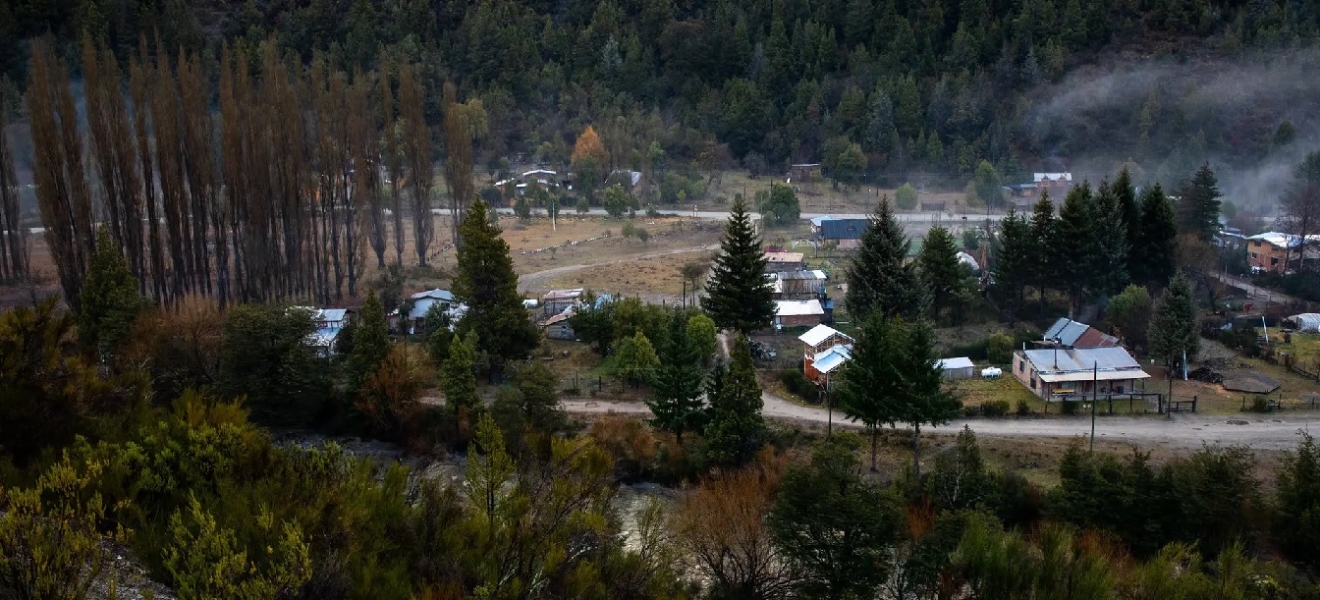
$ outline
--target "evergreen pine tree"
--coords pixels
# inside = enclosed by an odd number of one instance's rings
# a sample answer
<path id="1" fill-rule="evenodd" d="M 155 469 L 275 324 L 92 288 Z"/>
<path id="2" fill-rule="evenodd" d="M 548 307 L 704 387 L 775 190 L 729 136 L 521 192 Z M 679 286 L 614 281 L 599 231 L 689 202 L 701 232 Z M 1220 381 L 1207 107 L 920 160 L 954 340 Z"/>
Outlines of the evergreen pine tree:
<path id="1" fill-rule="evenodd" d="M 1125 218 L 1116 187 L 1104 182 L 1090 205 L 1091 212 L 1092 254 L 1090 265 L 1093 287 L 1091 291 L 1101 297 L 1107 297 L 1121 292 L 1128 282 L 1127 262 L 1129 254 Z"/>
<path id="2" fill-rule="evenodd" d="M 866 427 L 871 443 L 871 471 L 877 471 L 876 458 L 879 428 L 885 425 L 893 425 L 897 419 L 901 380 L 895 368 L 901 361 L 901 324 L 898 319 L 887 319 L 880 313 L 874 313 L 863 322 L 836 395 L 839 409 L 852 421 L 859 421 Z"/>
<path id="3" fill-rule="evenodd" d="M 897 316 L 914 317 L 922 313 L 927 303 L 915 265 L 906 262 L 910 244 L 886 197 L 882 199 L 860 241 L 860 247 L 851 260 L 847 277 L 848 289 L 846 298 L 849 313 L 856 320 L 863 320 L 876 313 L 889 317 Z"/>
<path id="4" fill-rule="evenodd" d="M 478 341 L 476 332 L 469 332 L 466 338 L 453 337 L 448 353 L 448 359 L 443 363 L 440 375 L 441 388 L 445 395 L 447 408 L 457 411 L 462 405 L 470 408 L 482 403 L 478 394 L 474 368 L 475 360 L 475 351 Z"/>
<path id="5" fill-rule="evenodd" d="M 1176 249 L 1177 225 L 1173 205 L 1163 192 L 1159 184 L 1155 184 L 1143 192 L 1141 203 L 1141 226 L 1138 244 L 1133 250 L 1133 254 L 1141 263 L 1141 272 L 1144 277 L 1136 282 L 1154 289 L 1160 289 L 1167 286 L 1176 268 Z"/>
<path id="6" fill-rule="evenodd" d="M 1010 211 L 1006 218 L 1001 221 L 999 234 L 993 241 L 991 256 L 991 274 L 996 298 L 1014 317 L 1022 307 L 1024 290 L 1032 281 L 1031 269 L 1033 261 L 1031 227 L 1026 218 L 1014 211 Z"/>
<path id="7" fill-rule="evenodd" d="M 1199 323 L 1194 301 L 1191 283 L 1180 271 L 1174 277 L 1156 304 L 1149 328 L 1148 335 L 1150 354 L 1160 359 L 1169 368 L 1176 364 L 1180 364 L 1185 353 L 1189 360 L 1193 357 L 1199 348 Z"/>
<path id="8" fill-rule="evenodd" d="M 1111 188 L 1118 205 L 1118 211 L 1123 223 L 1127 249 L 1126 272 L 1130 281 L 1138 282 L 1144 280 L 1143 264 L 1136 252 L 1140 245 L 1141 235 L 1141 204 L 1137 196 L 1128 168 L 1124 166 L 1120 171 Z"/>
<path id="9" fill-rule="evenodd" d="M 479 198 L 465 214 L 461 228 L 462 247 L 458 251 L 458 272 L 453 285 L 455 296 L 469 308 L 458 325 L 458 333 L 463 336 L 470 332 L 480 332 L 477 350 L 499 359 L 514 360 L 526 357 L 539 343 L 539 332 L 528 316 L 517 290 L 517 276 L 514 272 L 507 242 L 500 237 L 500 230 L 489 221 L 489 206 Z"/>
<path id="10" fill-rule="evenodd" d="M 1217 180 L 1207 161 L 1200 167 L 1191 180 L 1185 183 L 1179 191 L 1179 200 L 1177 204 L 1178 229 L 1180 233 L 1189 233 L 1197 235 L 1202 242 L 1211 242 L 1214 236 L 1219 230 L 1220 202 L 1221 193 L 1217 187 Z"/>
<path id="11" fill-rule="evenodd" d="M 739 195 L 734 201 L 721 245 L 721 252 L 714 262 L 712 272 L 706 286 L 707 296 L 701 299 L 702 308 L 720 328 L 747 334 L 767 327 L 774 318 L 775 310 L 771 286 L 764 273 L 767 261 L 761 248 L 759 236 L 754 232 L 743 198 Z"/>
<path id="12" fill-rule="evenodd" d="M 943 310 L 950 307 L 958 301 L 960 290 L 964 283 L 967 272 L 957 255 L 958 250 L 953 237 L 947 229 L 941 226 L 934 226 L 929 232 L 919 252 L 916 262 L 930 301 L 931 315 L 938 321 Z"/>
<path id="13" fill-rule="evenodd" d="M 938 426 L 946 423 L 960 415 L 962 406 L 960 401 L 943 387 L 943 368 L 939 365 L 933 332 L 926 323 L 918 322 L 903 328 L 896 338 L 901 341 L 901 350 L 896 354 L 901 360 L 894 366 L 901 379 L 900 394 L 896 406 L 895 420 L 913 426 L 912 447 L 916 480 L 920 481 L 920 430 L 923 425 Z"/>
<path id="14" fill-rule="evenodd" d="M 731 352 L 731 363 L 727 371 L 718 369 L 708 389 L 709 419 L 705 429 L 708 457 L 711 463 L 726 465 L 740 465 L 750 461 L 764 443 L 765 426 L 761 413 L 763 402 L 751 356 L 749 342 L 745 336 L 738 335 Z"/>
<path id="15" fill-rule="evenodd" d="M 1040 314 L 1044 314 L 1046 299 L 1046 290 L 1049 285 L 1057 282 L 1057 275 L 1061 270 L 1055 250 L 1055 244 L 1058 233 L 1058 221 L 1053 204 L 1046 191 L 1034 205 L 1030 223 L 1030 240 L 1029 281 L 1038 292 Z"/>
<path id="16" fill-rule="evenodd" d="M 108 230 L 103 227 L 97 233 L 95 251 L 92 255 L 83 287 L 78 316 L 79 341 L 84 347 L 94 349 L 103 355 L 111 353 L 118 344 L 126 339 L 133 322 L 146 305 L 145 299 L 139 294 L 136 280 Z"/>
<path id="17" fill-rule="evenodd" d="M 375 373 L 381 363 L 389 353 L 390 343 L 387 324 L 383 306 L 374 291 L 369 291 L 368 297 L 358 317 L 358 322 L 353 333 L 352 353 L 349 360 L 350 385 L 355 390 Z"/>
<path id="18" fill-rule="evenodd" d="M 653 384 L 654 398 L 647 402 L 653 414 L 652 424 L 657 428 L 674 433 L 677 441 L 681 444 L 683 433 L 700 429 L 703 414 L 701 358 L 688 334 L 688 321 L 682 311 L 674 311 L 669 318 L 668 332 L 661 349 L 660 365 L 656 371 Z"/>
<path id="19" fill-rule="evenodd" d="M 1056 234 L 1051 252 L 1041 253 L 1041 260 L 1054 262 L 1059 270 L 1058 279 L 1068 293 L 1072 314 L 1076 315 L 1084 300 L 1088 290 L 1092 289 L 1096 274 L 1092 270 L 1092 262 L 1096 252 L 1094 241 L 1095 237 L 1093 226 L 1092 191 L 1086 182 L 1070 190 L 1059 212 Z"/>

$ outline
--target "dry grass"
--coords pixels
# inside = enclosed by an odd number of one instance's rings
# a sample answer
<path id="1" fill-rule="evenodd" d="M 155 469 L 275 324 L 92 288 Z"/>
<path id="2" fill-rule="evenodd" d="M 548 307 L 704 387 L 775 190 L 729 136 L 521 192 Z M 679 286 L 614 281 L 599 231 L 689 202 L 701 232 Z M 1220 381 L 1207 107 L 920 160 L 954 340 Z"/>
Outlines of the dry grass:
<path id="1" fill-rule="evenodd" d="M 647 244 L 635 239 L 625 240 L 621 233 L 627 220 L 597 216 L 591 217 L 566 216 L 558 220 L 557 228 L 553 228 L 547 218 L 534 218 L 524 223 L 511 218 L 502 218 L 503 237 L 509 244 L 516 271 L 521 274 L 572 265 L 602 263 L 618 259 L 658 253 L 673 249 L 704 247 L 718 243 L 722 230 L 722 222 L 682 217 L 635 218 L 631 221 L 634 227 L 645 229 L 651 236 Z M 682 263 L 675 262 L 675 270 Z"/>
<path id="2" fill-rule="evenodd" d="M 886 195 L 892 200 L 895 196 L 895 188 L 878 188 L 874 186 L 863 186 L 858 190 L 835 189 L 827 179 L 809 184 L 794 183 L 803 213 L 865 213 L 873 210 L 881 195 Z M 750 179 L 745 171 L 725 171 L 708 190 L 707 197 L 697 204 L 704 206 L 715 206 L 714 199 L 720 196 L 732 199 L 735 194 L 744 193 L 746 197 L 753 198 L 756 191 L 768 189 L 773 182 L 784 183 L 784 178 L 779 175 Z M 952 212 L 961 214 L 965 209 L 962 203 L 966 195 L 962 192 L 927 192 L 919 195 L 919 201 L 945 202 Z"/>
<path id="3" fill-rule="evenodd" d="M 549 289 L 587 287 L 620 295 L 649 297 L 653 295 L 680 296 L 684 288 L 684 281 L 680 274 L 680 268 L 686 263 L 695 261 L 710 262 L 712 253 L 705 250 L 644 258 L 625 262 L 606 264 L 576 271 L 551 278 L 544 286 Z M 693 291 L 689 283 L 687 290 L 690 295 Z"/>

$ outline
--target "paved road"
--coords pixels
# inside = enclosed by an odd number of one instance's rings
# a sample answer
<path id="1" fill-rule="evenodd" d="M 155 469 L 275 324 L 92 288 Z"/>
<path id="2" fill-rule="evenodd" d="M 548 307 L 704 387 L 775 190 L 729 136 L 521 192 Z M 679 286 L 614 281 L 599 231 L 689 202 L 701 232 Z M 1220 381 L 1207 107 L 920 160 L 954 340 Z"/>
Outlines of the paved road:
<path id="1" fill-rule="evenodd" d="M 983 222 L 988 216 L 984 214 L 970 213 L 965 214 L 955 213 L 903 213 L 895 214 L 898 220 L 905 223 L 966 222 L 970 223 Z M 693 217 L 709 219 L 724 220 L 730 216 L 728 211 L 689 210 L 663 210 L 660 215 Z M 852 213 L 801 213 L 800 218 L 806 220 L 820 216 L 832 216 L 837 218 L 856 219 L 868 218 L 870 214 Z M 451 210 L 443 208 L 434 208 L 430 210 L 436 216 L 448 216 Z M 602 209 L 593 208 L 587 214 L 594 216 L 604 216 L 608 214 Z M 992 214 L 988 217 L 995 223 L 1004 218 L 1005 214 Z M 496 209 L 502 214 L 513 214 L 512 208 L 502 207 Z M 562 211 L 561 215 L 568 216 L 582 214 L 575 211 Z M 752 211 L 752 219 L 759 219 L 760 215 Z"/>
<path id="2" fill-rule="evenodd" d="M 1199 449 L 1203 444 L 1240 445 L 1259 450 L 1294 450 L 1300 440 L 1300 431 L 1320 432 L 1320 415 L 1290 415 L 1285 418 L 1273 418 L 1179 414 L 1172 419 L 1121 417 L 1101 417 L 1096 422 L 1096 439 L 1139 444 L 1144 446 L 1157 445 L 1176 448 Z M 1090 419 L 1076 417 L 1070 418 L 960 420 L 935 429 L 935 433 L 955 433 L 965 425 L 981 436 L 998 437 L 1070 437 L 1090 435 Z M 769 394 L 763 394 L 763 415 L 769 418 L 824 424 L 827 420 L 827 412 L 823 409 L 798 405 Z M 579 400 L 563 401 L 564 408 L 570 412 L 588 414 L 613 413 L 635 415 L 650 414 L 644 403 Z M 833 417 L 836 425 L 851 426 L 839 413 Z"/>

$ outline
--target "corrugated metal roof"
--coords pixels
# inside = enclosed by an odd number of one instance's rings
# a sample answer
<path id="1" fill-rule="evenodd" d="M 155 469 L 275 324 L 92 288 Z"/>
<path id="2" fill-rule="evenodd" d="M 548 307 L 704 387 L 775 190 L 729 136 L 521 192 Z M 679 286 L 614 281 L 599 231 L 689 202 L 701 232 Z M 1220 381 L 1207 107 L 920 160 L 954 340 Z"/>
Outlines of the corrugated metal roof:
<path id="1" fill-rule="evenodd" d="M 572 300 L 581 296 L 586 291 L 582 288 L 558 290 L 552 290 L 541 297 L 542 302 L 562 300 Z"/>
<path id="2" fill-rule="evenodd" d="M 937 360 L 935 363 L 943 369 L 953 369 L 972 368 L 975 366 L 969 357 L 954 357 L 952 358 L 942 358 Z"/>
<path id="3" fill-rule="evenodd" d="M 425 298 L 453 302 L 454 298 L 453 294 L 448 290 L 438 289 L 434 289 L 416 293 L 411 295 L 411 299 L 418 300 Z"/>
<path id="4" fill-rule="evenodd" d="M 1074 321 L 1065 317 L 1057 320 L 1043 335 L 1043 340 L 1057 342 L 1065 346 L 1083 348 L 1103 348 L 1119 346 L 1119 340 L 1096 329 L 1084 323 Z"/>
<path id="5" fill-rule="evenodd" d="M 1295 248 L 1299 246 L 1301 242 L 1301 238 L 1295 235 L 1272 231 L 1248 237 L 1247 240 L 1254 241 L 1263 241 L 1277 247 Z"/>
<path id="6" fill-rule="evenodd" d="M 844 345 L 839 345 L 817 355 L 813 361 L 812 367 L 822 373 L 829 373 L 851 359 L 850 352 L 852 347 Z"/>
<path id="7" fill-rule="evenodd" d="M 852 338 L 824 324 L 814 326 L 811 330 L 798 337 L 800 341 L 809 346 L 816 346 L 822 343 L 834 335 L 839 335 L 851 341 Z"/>
<path id="8" fill-rule="evenodd" d="M 1090 370 L 1078 372 L 1055 374 L 1038 374 L 1039 378 L 1044 382 L 1051 383 L 1067 382 L 1129 380 L 1150 378 L 1150 375 L 1139 369 L 1125 369 L 1116 371 L 1099 371 L 1093 374 Z"/>
<path id="9" fill-rule="evenodd" d="M 825 239 L 836 239 L 840 240 L 853 239 L 860 239 L 870 223 L 869 219 L 834 219 L 836 220 L 824 221 L 821 226 L 821 237 Z"/>
<path id="10" fill-rule="evenodd" d="M 821 280 L 825 279 L 823 272 L 819 271 L 805 271 L 779 272 L 775 274 L 776 278 L 780 280 Z"/>
<path id="11" fill-rule="evenodd" d="M 346 318 L 347 309 L 339 308 L 337 309 L 320 309 L 319 313 L 314 320 L 331 322 L 342 321 Z"/>
<path id="12" fill-rule="evenodd" d="M 1140 370 L 1140 365 L 1123 347 L 1107 348 L 1076 349 L 1070 348 L 1048 349 L 1037 349 L 1023 351 L 1027 360 L 1042 374 L 1055 373 L 1082 372 L 1090 373 L 1095 365 L 1100 372 L 1128 369 Z"/>
<path id="13" fill-rule="evenodd" d="M 820 228 L 824 221 L 837 220 L 835 217 L 827 215 L 822 215 L 810 219 L 811 224 L 816 227 Z"/>
<path id="14" fill-rule="evenodd" d="M 811 300 L 780 300 L 776 301 L 776 316 L 793 316 L 824 315 L 824 310 L 818 300 L 813 299 Z"/>

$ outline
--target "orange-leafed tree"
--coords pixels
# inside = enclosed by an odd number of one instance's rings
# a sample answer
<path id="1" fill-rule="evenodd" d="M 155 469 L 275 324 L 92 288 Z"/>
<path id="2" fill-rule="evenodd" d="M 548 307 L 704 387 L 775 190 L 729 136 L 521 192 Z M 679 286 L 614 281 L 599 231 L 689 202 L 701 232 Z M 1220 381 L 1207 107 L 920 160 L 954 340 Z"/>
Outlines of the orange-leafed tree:
<path id="1" fill-rule="evenodd" d="M 575 181 L 580 197 L 592 199 L 596 191 L 600 186 L 608 169 L 610 158 L 610 154 L 601 141 L 593 126 L 589 125 L 577 138 L 571 158 L 575 174 Z"/>

